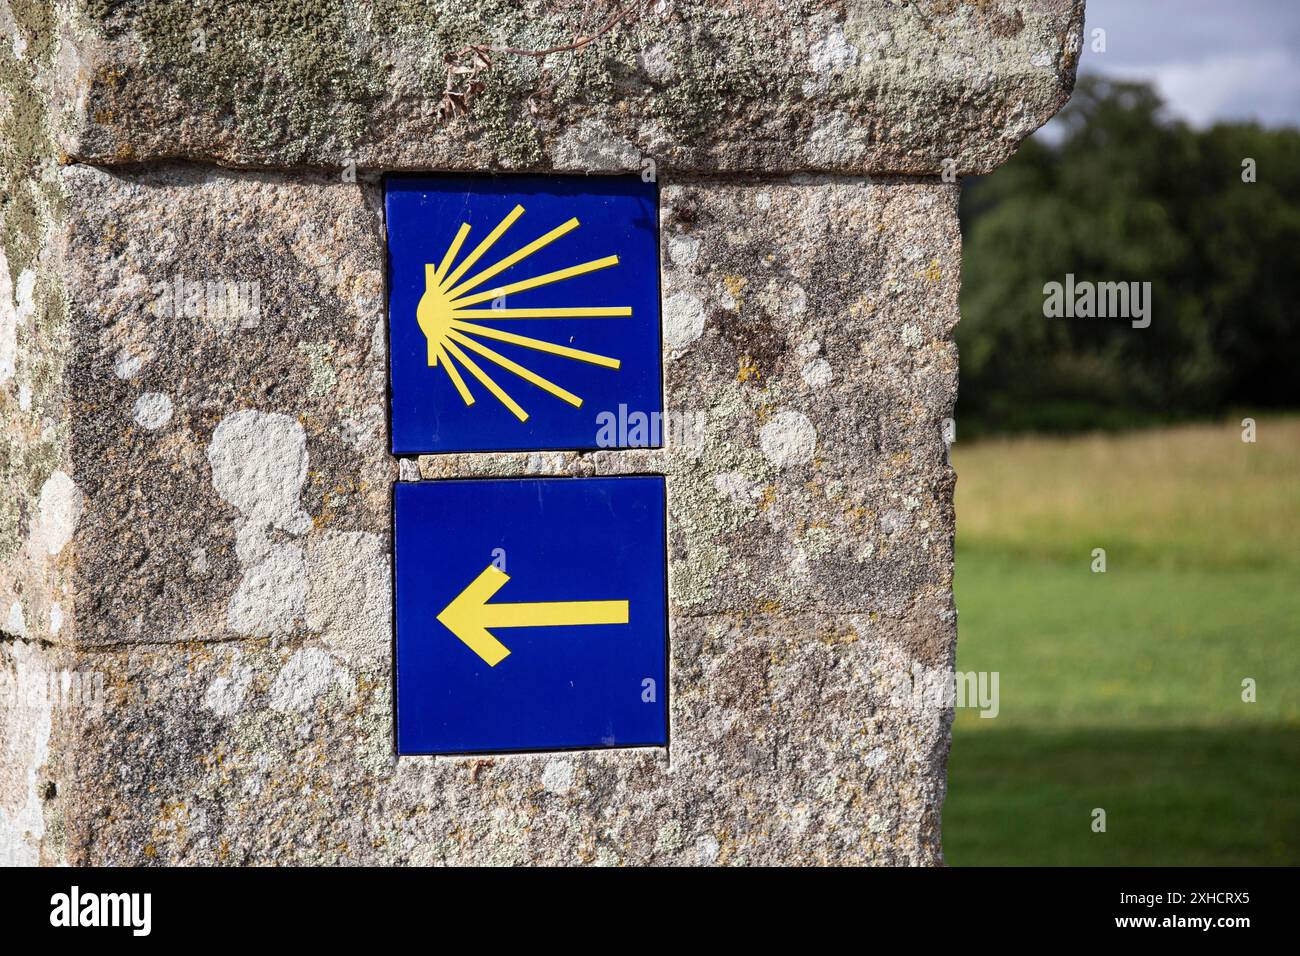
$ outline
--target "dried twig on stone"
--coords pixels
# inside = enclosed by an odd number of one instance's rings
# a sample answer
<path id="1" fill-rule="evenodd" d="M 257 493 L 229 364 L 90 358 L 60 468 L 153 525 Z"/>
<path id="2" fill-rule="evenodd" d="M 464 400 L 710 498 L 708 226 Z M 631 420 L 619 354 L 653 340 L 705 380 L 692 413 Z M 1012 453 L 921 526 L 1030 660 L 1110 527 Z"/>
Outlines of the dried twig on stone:
<path id="1" fill-rule="evenodd" d="M 651 0 L 633 0 L 620 7 L 597 29 L 589 34 L 578 36 L 572 42 L 535 50 L 492 44 L 472 44 L 443 56 L 446 67 L 446 84 L 438 109 L 439 120 L 445 121 L 468 114 L 473 99 L 485 88 L 480 76 L 492 66 L 494 54 L 528 57 L 541 60 L 550 55 L 567 52 L 578 53 L 621 23 L 629 23 L 638 18 Z"/>

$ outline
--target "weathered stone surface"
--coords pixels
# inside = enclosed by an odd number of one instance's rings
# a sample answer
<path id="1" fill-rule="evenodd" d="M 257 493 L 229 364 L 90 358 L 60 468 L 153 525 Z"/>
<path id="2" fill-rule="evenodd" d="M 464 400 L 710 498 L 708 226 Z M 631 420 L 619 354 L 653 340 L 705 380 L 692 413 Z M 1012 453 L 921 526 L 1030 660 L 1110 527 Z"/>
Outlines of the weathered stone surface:
<path id="1" fill-rule="evenodd" d="M 192 4 L 98 0 L 60 8 L 1 1 L 0 126 L 0 862 L 937 863 L 950 710 L 917 696 L 914 683 L 952 677 L 952 483 L 941 434 L 955 398 L 959 187 L 935 174 L 989 169 L 1059 106 L 1072 81 L 1080 2 L 657 3 L 575 55 L 495 56 L 468 116 L 438 118 L 447 53 L 479 40 L 533 47 L 568 42 L 608 15 L 603 4 Z M 667 448 L 393 459 L 387 452 L 383 214 L 377 169 L 637 169 L 647 153 L 659 171 Z M 394 757 L 390 481 L 473 475 L 584 475 L 665 473 L 669 489 L 670 744 L 668 748 L 466 758 Z M 318 169 L 351 159 L 363 169 L 356 183 Z M 224 170 L 208 163 L 298 169 Z"/>
<path id="2" fill-rule="evenodd" d="M 0 741 L 0 834 L 0 866 L 25 866 L 39 864 L 46 833 L 46 788 L 49 771 L 50 741 L 53 726 L 53 704 L 49 697 L 48 653 L 38 644 L 12 638 L 0 644 Z M 13 635 L 13 621 L 5 625 L 6 634 Z"/>
<path id="3" fill-rule="evenodd" d="M 71 459 L 78 489 L 87 502 L 76 541 L 77 641 L 100 644 L 202 640 L 224 635 L 291 634 L 309 611 L 308 557 L 329 551 L 314 536 L 365 531 L 387 535 L 392 460 L 386 456 L 382 233 L 375 196 L 335 180 L 176 169 L 130 177 L 79 165 L 67 171 L 66 256 L 81 267 L 68 273 L 72 346 L 68 364 Z M 164 421 L 140 419 L 144 396 L 160 396 L 170 410 Z"/>
<path id="4" fill-rule="evenodd" d="M 604 170 L 638 168 L 643 156 L 653 158 L 661 172 L 749 171 L 941 174 L 989 171 L 1062 105 L 1072 87 L 1082 28 L 1082 0 L 920 0 L 908 4 L 885 1 L 647 0 L 558 3 L 442 0 L 426 4 L 382 0 L 342 3 L 305 0 L 195 4 L 190 0 L 84 0 L 61 27 L 61 97 L 67 111 L 61 149 L 76 160 L 101 164 L 184 157 L 236 165 L 400 168 Z M 452 75 L 454 92 L 482 83 L 466 114 L 439 112 L 448 86 L 447 56 L 472 69 L 468 44 L 544 51 L 596 33 L 621 10 L 636 12 L 578 52 L 564 50 L 542 58 L 497 51 L 479 73 Z"/>
<path id="5" fill-rule="evenodd" d="M 58 668 L 99 674 L 105 692 L 99 712 L 57 711 L 50 742 L 59 838 L 44 841 L 46 857 L 77 862 L 416 861 L 537 862 L 936 862 L 948 714 L 892 700 L 910 666 L 950 667 L 954 633 L 949 574 L 953 515 L 940 426 L 954 399 L 957 259 L 956 186 L 925 182 L 761 181 L 667 187 L 662 191 L 664 295 L 692 296 L 706 315 L 700 332 L 667 354 L 669 447 L 661 451 L 424 458 L 426 474 L 664 472 L 670 477 L 671 745 L 665 750 L 393 761 L 388 482 L 396 471 L 366 410 L 384 400 L 382 312 L 376 293 L 382 251 L 374 188 L 292 176 L 177 168 L 127 175 L 80 167 L 68 171 L 65 255 L 90 267 L 70 277 L 70 469 L 85 506 L 67 545 L 78 556 L 67 601 L 75 627 L 47 639 Z M 261 283 L 261 315 L 253 327 L 189 316 L 157 301 L 176 274 L 250 276 Z M 140 394 L 166 394 L 171 414 L 138 421 Z"/>
<path id="6" fill-rule="evenodd" d="M 71 782 L 48 801 L 69 862 L 163 863 L 348 862 L 522 864 L 750 863 L 932 863 L 938 859 L 938 814 L 947 731 L 938 712 L 893 708 L 883 687 L 908 658 L 889 644 L 870 652 L 878 625 L 864 617 L 756 615 L 683 619 L 674 629 L 673 741 L 668 749 L 392 760 L 391 664 L 375 658 L 345 663 L 306 640 L 275 645 L 256 641 L 161 648 L 146 646 L 99 652 L 93 662 L 106 681 L 105 720 L 78 716 L 75 735 L 62 725 L 60 777 Z"/>
<path id="7" fill-rule="evenodd" d="M 956 188 L 937 183 L 806 178 L 792 182 L 757 181 L 665 187 L 661 195 L 664 299 L 683 301 L 705 318 L 699 328 L 666 347 L 665 364 L 668 450 L 424 456 L 424 476 L 661 472 L 669 476 L 671 600 L 675 614 L 693 615 L 773 609 L 838 613 L 899 613 L 924 602 L 931 614 L 949 615 L 951 480 L 940 429 L 956 395 L 956 353 L 950 337 L 957 320 L 959 240 L 956 225 Z M 599 415 L 616 410 L 592 409 L 594 435 Z"/>
<path id="8" fill-rule="evenodd" d="M 67 345 L 67 304 L 52 243 L 61 209 L 62 193 L 52 140 L 48 91 L 54 86 L 54 16 L 47 4 L 23 4 L 16 17 L 8 4 L 0 3 L 0 198 L 0 865 L 37 863 L 48 846 L 59 842 L 57 816 L 47 802 L 54 773 L 50 740 L 57 727 L 54 706 L 48 691 L 52 670 L 46 637 L 63 632 L 68 605 L 66 599 L 72 556 L 67 544 L 83 507 L 65 454 L 67 435 L 64 374 Z"/>

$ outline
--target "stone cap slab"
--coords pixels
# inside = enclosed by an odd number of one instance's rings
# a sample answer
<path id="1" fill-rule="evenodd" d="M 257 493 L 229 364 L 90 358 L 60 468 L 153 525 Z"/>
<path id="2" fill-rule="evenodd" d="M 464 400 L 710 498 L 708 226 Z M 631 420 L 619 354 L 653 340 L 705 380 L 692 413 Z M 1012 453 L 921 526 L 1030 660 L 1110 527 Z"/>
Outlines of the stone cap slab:
<path id="1" fill-rule="evenodd" d="M 647 160 L 676 175 L 733 172 L 958 175 L 988 172 L 1008 158 L 1020 141 L 1056 113 L 1071 92 L 1082 38 L 1083 0 L 807 0 L 660 0 L 529 2 L 451 0 L 288 0 L 195 5 L 189 0 L 84 0 L 62 15 L 59 56 L 60 146 L 68 160 L 107 165 L 179 158 L 248 167 L 323 166 L 395 169 L 609 171 L 641 168 Z"/>

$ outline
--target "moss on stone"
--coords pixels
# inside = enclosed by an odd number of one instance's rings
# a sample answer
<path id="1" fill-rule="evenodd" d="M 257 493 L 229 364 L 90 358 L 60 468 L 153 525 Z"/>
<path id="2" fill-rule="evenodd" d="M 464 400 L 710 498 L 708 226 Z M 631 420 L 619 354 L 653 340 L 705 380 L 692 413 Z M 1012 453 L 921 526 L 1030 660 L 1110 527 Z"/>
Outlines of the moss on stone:
<path id="1" fill-rule="evenodd" d="M 388 37 L 415 54 L 417 88 L 409 91 L 422 105 L 437 104 L 436 94 L 446 82 L 444 55 L 474 43 L 503 43 L 523 49 L 543 48 L 571 41 L 560 20 L 503 0 L 477 0 L 455 5 L 433 5 L 406 0 L 381 0 L 362 11 L 325 0 L 284 0 L 275 4 L 240 2 L 219 5 L 178 0 L 90 0 L 86 10 L 110 39 L 130 33 L 139 40 L 147 72 L 172 77 L 177 91 L 196 111 L 233 119 L 233 133 L 252 150 L 280 149 L 285 163 L 317 161 L 322 145 L 338 149 L 340 162 L 367 137 L 374 105 L 388 95 L 389 69 L 375 37 Z M 522 105 L 536 87 L 539 71 L 534 58 L 500 54 L 481 78 L 485 88 L 473 99 L 474 131 L 506 166 L 533 163 L 541 156 L 541 142 Z M 558 72 L 566 98 L 605 102 L 613 98 L 621 70 L 633 64 L 631 50 L 624 49 L 614 69 L 594 55 L 557 54 L 545 61 Z"/>
<path id="2" fill-rule="evenodd" d="M 9 0 L 10 9 L 27 45 L 25 55 L 41 67 L 47 64 L 52 56 L 55 44 L 54 13 L 53 5 L 47 0 Z"/>
<path id="3" fill-rule="evenodd" d="M 11 272 L 15 278 L 32 264 L 43 228 L 39 198 L 34 188 L 40 177 L 40 166 L 50 149 L 46 105 L 35 85 L 31 63 L 16 60 L 8 44 L 0 44 L 0 100 L 7 101 L 8 106 L 0 118 L 0 237 Z"/>
<path id="4" fill-rule="evenodd" d="M 20 544 L 18 531 L 19 517 L 19 499 L 11 494 L 2 494 L 0 498 L 0 561 L 6 561 L 16 553 Z M 0 489 L 12 488 L 15 463 L 20 451 L 15 441 L 0 431 Z"/>
<path id="5" fill-rule="evenodd" d="M 13 283 L 30 270 L 38 273 L 32 296 L 35 309 L 30 322 L 17 328 L 21 372 L 32 395 L 31 410 L 22 410 L 10 395 L 0 400 L 0 537 L 0 561 L 11 559 L 21 547 L 23 514 L 30 512 L 42 486 L 61 461 L 66 435 L 65 425 L 45 426 L 46 419 L 59 417 L 51 402 L 62 376 L 67 324 L 67 302 L 58 276 L 40 273 L 40 253 L 51 223 L 62 209 L 63 197 L 55 171 L 49 107 L 44 91 L 57 45 L 53 5 L 35 0 L 10 0 L 16 30 L 27 45 L 17 50 L 8 42 L 0 44 L 0 101 L 6 105 L 0 116 L 0 243 Z"/>
<path id="6" fill-rule="evenodd" d="M 366 128 L 365 105 L 382 93 L 382 76 L 369 54 L 371 43 L 352 7 L 323 0 L 287 0 L 277 3 L 194 4 L 185 0 L 155 0 L 131 3 L 92 2 L 90 11 L 111 37 L 129 30 L 139 38 L 148 70 L 173 77 L 178 93 L 196 109 L 233 117 L 237 134 L 259 148 L 280 142 L 287 130 L 311 142 L 335 144 L 343 160 L 347 149 L 361 140 Z M 302 146 L 289 146 L 289 162 L 309 159 Z"/>

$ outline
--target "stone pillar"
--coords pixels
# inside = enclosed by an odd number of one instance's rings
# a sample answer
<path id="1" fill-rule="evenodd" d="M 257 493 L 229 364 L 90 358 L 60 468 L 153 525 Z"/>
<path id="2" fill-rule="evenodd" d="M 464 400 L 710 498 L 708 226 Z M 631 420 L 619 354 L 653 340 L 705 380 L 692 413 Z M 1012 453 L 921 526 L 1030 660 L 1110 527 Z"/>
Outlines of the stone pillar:
<path id="1" fill-rule="evenodd" d="M 952 596 L 953 482 L 943 435 L 956 396 L 959 242 L 956 177 L 993 170 L 1069 96 L 1082 29 L 1082 0 L 565 3 L 231 3 L 214 12 L 157 0 L 46 6 L 0 2 L 0 186 L 0 736 L 0 863 L 937 863 L 951 712 L 914 691 L 951 677 L 956 631 Z M 659 181 L 665 408 L 683 424 L 662 450 L 431 455 L 399 462 L 388 453 L 383 172 L 412 171 L 642 173 Z M 630 474 L 668 476 L 670 746 L 470 758 L 395 756 L 391 483 L 462 476 Z"/>

